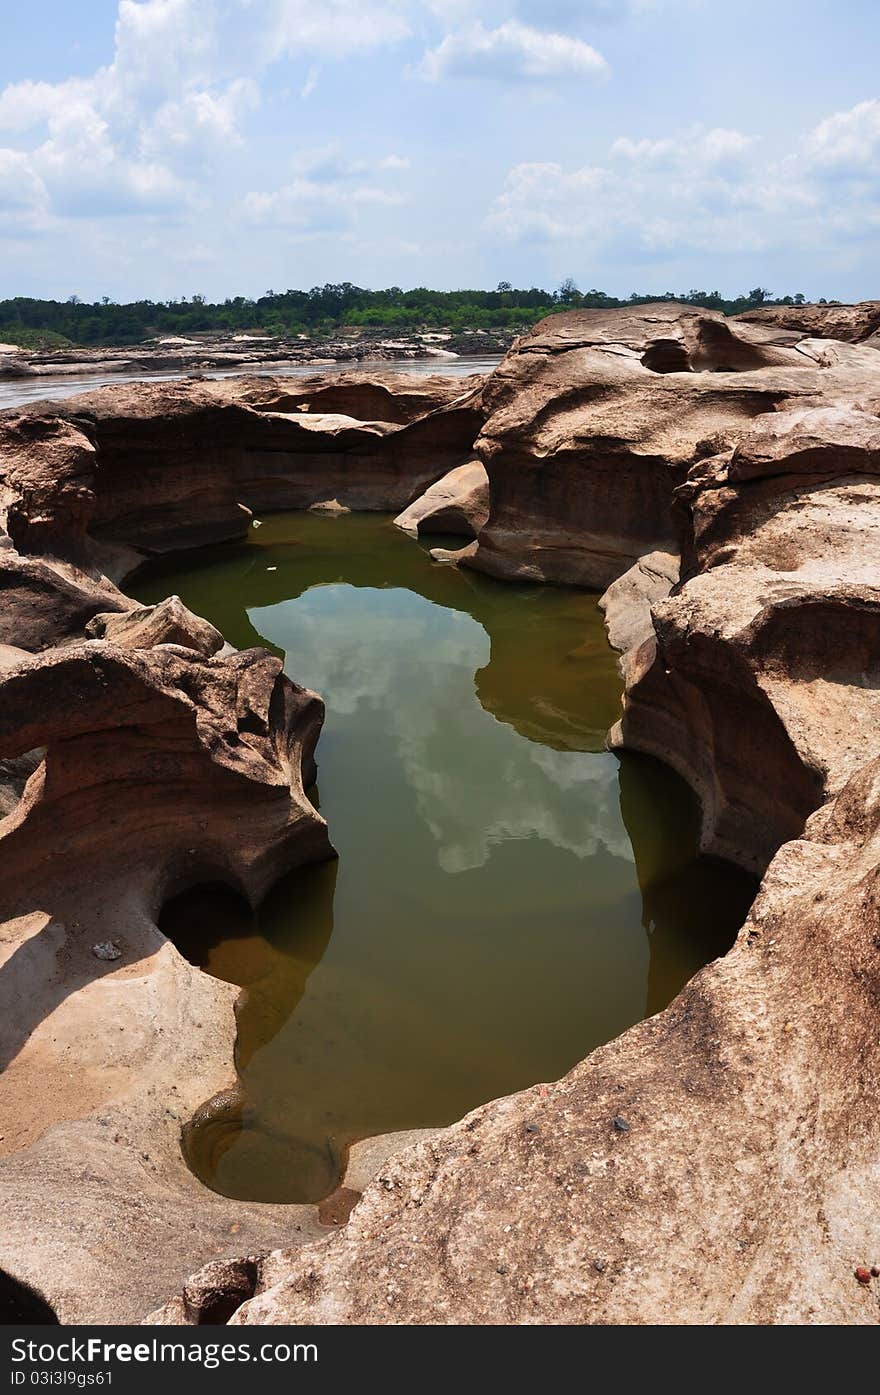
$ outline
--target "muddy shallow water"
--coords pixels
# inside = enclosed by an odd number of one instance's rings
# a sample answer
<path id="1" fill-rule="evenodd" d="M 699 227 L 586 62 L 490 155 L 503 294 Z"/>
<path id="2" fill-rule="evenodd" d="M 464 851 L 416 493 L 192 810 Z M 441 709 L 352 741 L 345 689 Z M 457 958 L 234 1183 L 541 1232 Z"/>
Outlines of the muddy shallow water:
<path id="1" fill-rule="evenodd" d="M 318 748 L 319 801 L 340 859 L 288 876 L 254 915 L 223 887 L 198 888 L 166 906 L 162 927 L 194 962 L 246 989 L 239 1004 L 237 1060 L 243 1098 L 190 1131 L 185 1142 L 189 1163 L 208 1185 L 231 1196 L 264 1200 L 317 1200 L 335 1188 L 351 1141 L 391 1130 L 449 1123 L 482 1101 L 561 1075 L 592 1048 L 665 1005 L 702 964 L 727 950 L 756 889 L 743 872 L 696 856 L 698 810 L 684 782 L 649 758 L 607 754 L 603 736 L 619 711 L 621 683 L 593 595 L 572 589 L 511 585 L 434 563 L 426 550 L 382 517 L 291 514 L 266 519 L 245 542 L 159 563 L 129 587 L 144 602 L 175 592 L 240 647 L 264 643 L 283 656 L 289 675 L 324 695 L 328 715 Z"/>

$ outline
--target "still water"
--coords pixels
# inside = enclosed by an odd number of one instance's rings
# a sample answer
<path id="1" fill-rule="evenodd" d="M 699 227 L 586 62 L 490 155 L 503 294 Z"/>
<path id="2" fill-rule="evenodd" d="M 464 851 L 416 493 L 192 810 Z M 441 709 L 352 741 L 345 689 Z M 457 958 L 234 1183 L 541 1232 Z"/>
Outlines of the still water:
<path id="1" fill-rule="evenodd" d="M 166 906 L 161 925 L 193 962 L 245 988 L 238 1008 L 240 1099 L 189 1132 L 185 1145 L 191 1167 L 213 1188 L 236 1198 L 316 1201 L 336 1187 L 350 1142 L 385 1131 L 449 1123 L 482 1101 L 561 1075 L 589 1050 L 666 1005 L 698 967 L 727 950 L 756 890 L 744 873 L 697 856 L 698 809 L 678 777 L 648 758 L 607 754 L 603 736 L 619 711 L 621 683 L 592 593 L 504 583 L 433 562 L 425 548 L 376 515 L 325 518 L 299 513 L 267 518 L 247 541 L 156 564 L 132 589 L 148 603 L 175 592 L 238 646 L 267 645 L 283 656 L 288 674 L 324 695 L 328 717 L 318 747 L 319 801 L 340 858 L 288 876 L 254 915 L 217 887 L 189 893 Z"/>
<path id="2" fill-rule="evenodd" d="M 501 359 L 501 355 L 450 359 L 434 358 L 422 360 L 392 359 L 334 363 L 323 361 L 274 367 L 254 366 L 237 367 L 233 369 L 206 371 L 203 377 L 211 379 L 238 377 L 267 377 L 276 378 L 357 374 L 382 375 L 389 372 L 462 376 L 493 371 Z M 175 381 L 186 376 L 191 370 L 175 372 L 102 373 L 39 376 L 34 378 L 0 379 L 0 409 L 46 400 L 62 400 L 114 384 Z"/>

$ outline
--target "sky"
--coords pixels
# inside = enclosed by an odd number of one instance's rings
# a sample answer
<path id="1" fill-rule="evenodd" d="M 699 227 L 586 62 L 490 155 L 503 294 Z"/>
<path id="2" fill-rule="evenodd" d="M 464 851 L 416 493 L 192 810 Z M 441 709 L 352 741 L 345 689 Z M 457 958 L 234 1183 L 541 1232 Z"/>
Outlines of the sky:
<path id="1" fill-rule="evenodd" d="M 341 0 L 4 0 L 0 54 L 0 295 L 119 300 L 248 295 L 346 280 L 365 286 L 493 287 L 501 280 L 553 289 L 566 277 L 607 292 L 717 290 L 729 296 L 761 284 L 774 293 L 845 299 L 880 298 L 880 2 L 874 0 Z"/>

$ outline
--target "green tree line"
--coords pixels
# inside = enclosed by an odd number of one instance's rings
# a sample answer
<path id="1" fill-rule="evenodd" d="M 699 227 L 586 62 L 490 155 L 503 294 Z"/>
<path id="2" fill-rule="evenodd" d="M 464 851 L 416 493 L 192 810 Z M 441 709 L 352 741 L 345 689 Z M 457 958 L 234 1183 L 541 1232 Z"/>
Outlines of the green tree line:
<path id="1" fill-rule="evenodd" d="M 72 294 L 65 302 L 19 297 L 0 301 L 0 339 L 26 346 L 74 344 L 79 346 L 133 344 L 158 336 L 246 332 L 322 335 L 346 327 L 377 331 L 524 329 L 552 312 L 581 308 L 613 308 L 659 300 L 679 300 L 732 315 L 763 304 L 804 304 L 802 293 L 775 298 L 762 286 L 730 300 L 716 291 L 635 293 L 622 300 L 595 289 L 581 291 L 570 277 L 557 290 L 519 289 L 502 280 L 494 291 L 474 290 L 438 291 L 427 288 L 370 290 L 345 282 L 300 290 L 270 291 L 258 298 L 236 297 L 209 303 L 202 294 L 176 300 L 117 303 L 107 297 L 89 304 Z"/>

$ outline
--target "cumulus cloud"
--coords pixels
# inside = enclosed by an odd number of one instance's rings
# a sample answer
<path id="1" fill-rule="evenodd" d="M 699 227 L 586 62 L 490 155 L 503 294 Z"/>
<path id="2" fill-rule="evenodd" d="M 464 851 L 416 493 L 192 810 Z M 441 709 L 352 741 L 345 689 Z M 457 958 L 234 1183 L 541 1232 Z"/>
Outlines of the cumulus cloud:
<path id="1" fill-rule="evenodd" d="M 607 65 L 600 52 L 581 39 L 564 34 L 543 32 L 512 19 L 490 30 L 480 20 L 445 36 L 438 46 L 425 54 L 419 68 L 420 75 L 435 82 L 448 77 L 483 78 L 538 81 L 595 77 L 607 71 Z"/>
<path id="2" fill-rule="evenodd" d="M 203 158 L 212 151 L 224 151 L 243 142 L 239 124 L 244 114 L 259 104 L 259 91 L 256 83 L 248 79 L 236 78 L 220 91 L 194 90 L 179 98 L 163 102 L 142 125 L 138 142 L 141 152 L 173 159 L 189 154 Z"/>
<path id="3" fill-rule="evenodd" d="M 410 161 L 392 152 L 372 160 L 351 158 L 337 142 L 299 151 L 290 162 L 294 178 L 275 190 L 248 192 L 242 201 L 241 210 L 250 223 L 282 226 L 304 233 L 321 232 L 346 228 L 354 223 L 358 211 L 371 206 L 392 207 L 406 202 L 405 194 L 388 184 L 388 179 L 408 169 Z"/>
<path id="4" fill-rule="evenodd" d="M 317 5 L 314 0 L 240 0 L 244 7 L 265 24 L 267 54 L 272 57 L 300 52 L 304 49 L 333 57 L 345 52 L 365 51 L 402 40 L 409 36 L 411 28 L 406 12 L 408 6 L 381 0 L 323 0 Z"/>
<path id="5" fill-rule="evenodd" d="M 401 195 L 371 185 L 356 185 L 350 188 L 328 183 L 298 179 L 274 191 L 248 193 L 243 200 L 243 212 L 251 222 L 284 226 L 306 232 L 319 233 L 348 226 L 352 222 L 354 211 L 366 205 L 396 206 L 405 201 Z"/>
<path id="6" fill-rule="evenodd" d="M 636 256 L 676 254 L 691 250 L 762 253 L 786 247 L 817 249 L 874 233 L 880 220 L 880 102 L 866 102 L 821 122 L 781 159 L 766 161 L 757 137 L 733 129 L 696 127 L 672 137 L 617 138 L 603 163 L 571 168 L 554 161 L 514 165 L 488 211 L 484 228 L 494 236 L 511 243 L 562 242 L 595 255 L 605 248 L 623 249 Z M 850 179 L 844 207 L 830 190 L 830 180 Z"/>
<path id="7" fill-rule="evenodd" d="M 756 138 L 735 130 L 723 128 L 704 129 L 698 126 L 680 138 L 644 139 L 619 138 L 613 142 L 610 153 L 612 157 L 619 157 L 634 164 L 676 166 L 680 168 L 715 168 L 741 162 L 756 143 Z"/>
<path id="8" fill-rule="evenodd" d="M 319 6 L 308 0 L 231 0 L 220 6 L 213 0 L 119 0 L 112 61 L 88 77 L 52 83 L 28 80 L 7 85 L 0 93 L 0 131 L 8 133 L 3 150 L 3 199 L 13 202 L 9 170 L 16 169 L 18 191 L 15 198 L 23 219 L 29 211 L 64 217 L 171 211 L 198 202 L 198 176 L 242 142 L 244 121 L 260 101 L 259 74 L 270 63 L 284 56 L 320 53 L 330 59 L 397 41 L 409 32 L 405 8 L 393 0 L 326 0 Z M 313 66 L 306 75 L 303 96 L 314 90 L 318 73 Z"/>
<path id="9" fill-rule="evenodd" d="M 284 227 L 303 234 L 312 234 L 344 229 L 353 225 L 359 212 L 365 208 L 398 206 L 407 200 L 402 192 L 362 177 L 372 172 L 379 174 L 404 168 L 406 163 L 393 156 L 377 161 L 372 168 L 367 161 L 347 161 L 334 147 L 321 152 L 313 152 L 300 156 L 294 163 L 297 174 L 291 181 L 272 191 L 253 191 L 246 194 L 241 205 L 242 214 L 250 223 Z"/>
<path id="10" fill-rule="evenodd" d="M 0 215 L 45 212 L 48 201 L 48 196 L 44 183 L 32 168 L 27 156 L 13 150 L 0 149 Z"/>
<path id="11" fill-rule="evenodd" d="M 806 141 L 806 157 L 814 169 L 863 177 L 876 176 L 880 170 L 880 100 L 874 99 L 860 103 L 848 111 L 836 113 L 819 123 Z"/>

